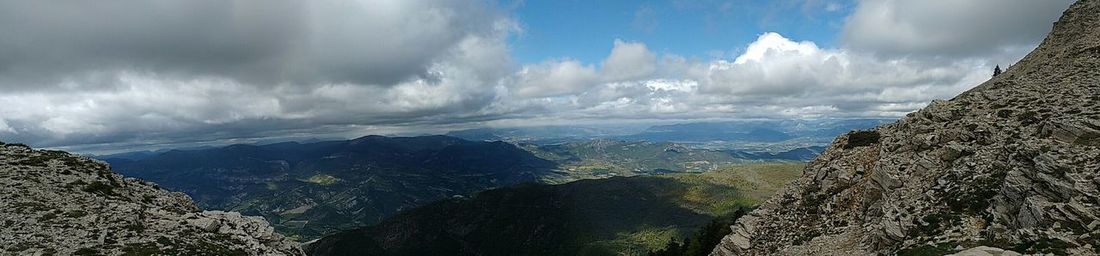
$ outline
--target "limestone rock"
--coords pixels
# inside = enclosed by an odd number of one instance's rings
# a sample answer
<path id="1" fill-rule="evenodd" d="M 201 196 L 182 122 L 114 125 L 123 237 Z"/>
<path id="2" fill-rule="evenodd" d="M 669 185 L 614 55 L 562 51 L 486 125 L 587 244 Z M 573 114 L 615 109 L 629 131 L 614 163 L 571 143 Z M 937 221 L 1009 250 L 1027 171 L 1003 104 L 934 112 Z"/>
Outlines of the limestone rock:
<path id="1" fill-rule="evenodd" d="M 800 178 L 730 228 L 734 230 L 714 250 L 711 255 L 886 255 L 920 253 L 975 255 L 1057 254 L 1100 255 L 1100 78 L 1100 0 L 1080 0 L 1067 10 L 1041 45 L 1008 71 L 950 100 L 934 102 L 892 124 L 839 136 L 832 145 L 808 166 Z M 1006 250 L 990 248 L 982 245 L 995 245 Z"/>
<path id="2" fill-rule="evenodd" d="M 124 178 L 112 172 L 105 163 L 59 151 L 36 150 L 20 145 L 5 145 L 0 142 L 0 254 L 7 255 L 297 255 L 304 255 L 297 243 L 288 240 L 276 233 L 263 218 L 242 216 L 234 212 L 200 211 L 187 195 L 165 191 L 154 184 L 131 178 Z"/>

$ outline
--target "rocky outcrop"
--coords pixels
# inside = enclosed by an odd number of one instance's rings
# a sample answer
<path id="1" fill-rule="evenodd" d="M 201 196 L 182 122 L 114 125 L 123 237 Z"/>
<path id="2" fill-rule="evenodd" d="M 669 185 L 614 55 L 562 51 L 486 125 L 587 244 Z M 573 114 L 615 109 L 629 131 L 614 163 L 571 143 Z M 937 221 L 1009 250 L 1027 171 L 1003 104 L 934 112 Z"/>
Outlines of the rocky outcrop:
<path id="1" fill-rule="evenodd" d="M 296 242 L 287 240 L 273 229 L 263 218 L 243 216 L 236 212 L 201 211 L 185 194 L 165 191 L 154 184 L 120 176 L 112 172 L 106 164 L 60 151 L 37 150 L 21 145 L 6 145 L 0 143 L 0 245 L 0 254 L 7 255 L 303 255 Z"/>
<path id="2" fill-rule="evenodd" d="M 962 255 L 1012 255 L 1016 253 L 1046 253 L 1095 256 L 1100 250 L 1100 0 L 1080 0 L 1065 12 L 1045 41 L 1033 52 L 1004 73 L 949 101 L 937 101 L 895 123 L 841 136 L 805 169 L 803 176 L 749 215 L 739 220 L 711 255 L 940 255 L 958 252 Z"/>

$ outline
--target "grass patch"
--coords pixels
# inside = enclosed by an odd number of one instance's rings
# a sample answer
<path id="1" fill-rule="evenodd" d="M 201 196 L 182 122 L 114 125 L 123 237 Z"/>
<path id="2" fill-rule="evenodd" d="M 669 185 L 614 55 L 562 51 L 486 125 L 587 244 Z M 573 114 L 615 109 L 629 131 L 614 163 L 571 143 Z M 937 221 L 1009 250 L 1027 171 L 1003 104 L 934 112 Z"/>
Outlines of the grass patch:
<path id="1" fill-rule="evenodd" d="M 332 185 L 342 180 L 330 175 L 319 174 L 317 175 L 312 176 L 306 180 L 304 181 L 314 184 L 325 186 Z"/>
<path id="2" fill-rule="evenodd" d="M 118 194 L 114 191 L 114 187 L 109 184 L 100 181 L 96 181 L 86 185 L 82 190 L 83 191 L 104 196 L 114 196 Z"/>
<path id="3" fill-rule="evenodd" d="M 896 254 L 899 256 L 940 256 L 949 254 L 954 252 L 954 245 L 948 244 L 939 244 L 935 245 L 922 245 L 901 250 Z"/>

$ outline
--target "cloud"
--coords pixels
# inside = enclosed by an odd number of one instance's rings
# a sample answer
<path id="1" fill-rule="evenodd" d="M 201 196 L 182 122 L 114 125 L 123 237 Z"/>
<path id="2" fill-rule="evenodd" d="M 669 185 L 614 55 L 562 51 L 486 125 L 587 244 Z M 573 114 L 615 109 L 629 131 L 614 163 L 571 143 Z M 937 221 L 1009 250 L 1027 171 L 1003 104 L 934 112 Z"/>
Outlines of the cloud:
<path id="1" fill-rule="evenodd" d="M 993 65 L 1011 63 L 1026 54 L 1049 26 L 1020 25 L 996 13 L 1038 8 L 1035 13 L 1015 13 L 1032 21 L 1048 10 L 1020 2 L 1005 2 L 991 11 L 953 2 L 860 1 L 836 47 L 824 47 L 813 42 L 790 39 L 776 32 L 763 33 L 749 44 L 730 47 L 744 50 L 736 56 L 699 59 L 652 51 L 643 41 L 614 40 L 605 59 L 589 64 L 567 56 L 528 64 L 513 63 L 508 43 L 520 24 L 487 2 L 476 0 L 265 1 L 262 5 L 246 0 L 231 2 L 204 0 L 174 2 L 125 0 L 100 3 L 56 3 L 0 0 L 0 33 L 17 36 L 0 37 L 0 140 L 43 146 L 90 150 L 153 145 L 157 146 L 255 138 L 352 136 L 389 132 L 416 133 L 489 124 L 603 122 L 668 119 L 862 117 L 896 117 L 924 106 L 931 99 L 948 98 L 989 78 Z M 949 8 L 941 22 L 925 16 L 940 8 Z M 834 1 L 812 1 L 813 10 L 828 10 Z M 966 24 L 965 13 L 983 17 L 980 24 Z"/>
<path id="2" fill-rule="evenodd" d="M 516 88 L 516 95 L 522 97 L 530 98 L 559 96 L 568 94 L 572 94 L 583 91 L 589 86 L 599 81 L 599 77 L 594 67 L 589 65 L 585 65 L 576 60 L 570 59 L 553 60 L 533 65 L 526 66 L 516 74 L 513 86 Z"/>
<path id="3" fill-rule="evenodd" d="M 749 46 L 744 53 L 730 62 L 721 60 L 708 63 L 705 76 L 697 78 L 701 81 L 701 90 L 711 93 L 728 95 L 725 102 L 740 103 L 773 104 L 777 106 L 798 107 L 827 106 L 837 114 L 858 115 L 897 115 L 899 112 L 881 112 L 874 109 L 882 105 L 909 105 L 952 96 L 988 78 L 985 73 L 989 63 L 967 60 L 945 62 L 916 60 L 903 58 L 883 58 L 866 53 L 853 52 L 843 49 L 823 49 L 810 42 L 796 42 L 775 33 L 765 33 Z"/>
<path id="4" fill-rule="evenodd" d="M 980 0 L 966 1 L 944 0 L 910 1 L 892 0 L 867 0 L 860 3 L 846 24 L 840 38 L 848 48 L 866 50 L 891 55 L 969 57 L 995 55 L 1008 48 L 1031 47 L 1038 43 L 1050 29 L 1051 25 L 1074 0 L 1033 1 L 1029 0 Z"/>
<path id="5" fill-rule="evenodd" d="M 55 86 L 66 80 L 81 79 L 100 74 L 134 70 L 187 79 L 202 76 L 226 78 L 253 85 L 293 84 L 307 86 L 331 83 L 346 83 L 389 86 L 403 81 L 432 76 L 428 71 L 443 56 L 457 47 L 469 37 L 494 37 L 504 17 L 484 2 L 471 0 L 452 1 L 402 0 L 337 1 L 247 0 L 226 1 L 208 0 L 182 1 L 153 1 L 127 0 L 103 2 L 53 2 L 0 0 L 0 34 L 9 35 L 0 39 L 0 85 L 7 89 Z M 79 83 L 77 87 L 89 87 L 88 83 Z"/>
<path id="6" fill-rule="evenodd" d="M 653 74 L 657 69 L 656 64 L 657 56 L 647 48 L 645 44 L 634 42 L 626 42 L 619 40 L 615 40 L 614 46 L 609 55 L 603 62 L 601 71 L 601 75 L 605 81 L 615 81 L 632 80 L 645 78 Z"/>
<path id="7" fill-rule="evenodd" d="M 0 0 L 0 33 L 17 36 L 0 38 L 0 135 L 6 141 L 28 142 L 37 146 L 90 148 L 258 137 L 277 137 L 298 134 L 361 134 L 366 132 L 422 125 L 475 122 L 493 114 L 498 82 L 516 69 L 508 50 L 507 37 L 516 30 L 516 23 L 483 1 L 284 1 L 260 2 L 240 1 L 122 1 L 60 4 Z"/>
<path id="8" fill-rule="evenodd" d="M 742 53 L 734 58 L 703 61 L 668 55 L 657 57 L 642 43 L 616 41 L 611 53 L 599 70 L 572 60 L 529 66 L 519 73 L 520 78 L 529 76 L 561 78 L 538 80 L 542 86 L 531 87 L 555 93 L 517 93 L 505 101 L 542 112 L 527 112 L 533 115 L 549 115 L 564 119 L 632 119 L 636 118 L 683 119 L 716 118 L 799 118 L 830 117 L 886 117 L 899 116 L 921 107 L 931 100 L 951 97 L 989 78 L 990 62 L 978 59 L 938 60 L 880 56 L 872 53 L 822 48 L 812 42 L 791 40 L 777 33 L 764 33 L 746 47 Z"/>
<path id="9" fill-rule="evenodd" d="M 610 53 L 603 61 L 599 69 L 572 59 L 551 60 L 536 64 L 524 66 L 514 77 L 505 83 L 515 91 L 515 95 L 524 98 L 532 98 L 553 97 L 581 93 L 601 83 L 628 81 L 650 78 L 658 71 L 658 56 L 649 50 L 645 44 L 637 42 L 626 42 L 618 39 L 613 42 L 613 47 Z"/>

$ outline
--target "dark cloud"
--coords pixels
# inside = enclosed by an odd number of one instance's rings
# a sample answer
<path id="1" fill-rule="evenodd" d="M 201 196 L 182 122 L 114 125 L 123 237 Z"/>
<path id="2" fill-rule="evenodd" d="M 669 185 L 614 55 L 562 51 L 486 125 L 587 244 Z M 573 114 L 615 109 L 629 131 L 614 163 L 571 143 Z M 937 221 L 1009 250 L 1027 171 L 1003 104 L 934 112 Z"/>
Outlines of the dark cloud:
<path id="1" fill-rule="evenodd" d="M 198 76 L 223 77 L 254 85 L 289 83 L 308 85 L 334 83 L 389 85 L 428 74 L 428 69 L 443 55 L 471 35 L 490 36 L 497 31 L 493 27 L 502 17 L 492 8 L 481 1 L 378 1 L 210 0 L 164 1 L 127 0 L 107 1 L 30 1 L 0 0 L 0 44 L 0 86 L 8 89 L 28 86 L 57 85 L 68 79 L 82 80 L 98 73 L 109 73 L 123 70 L 153 72 L 160 76 L 187 78 Z"/>

